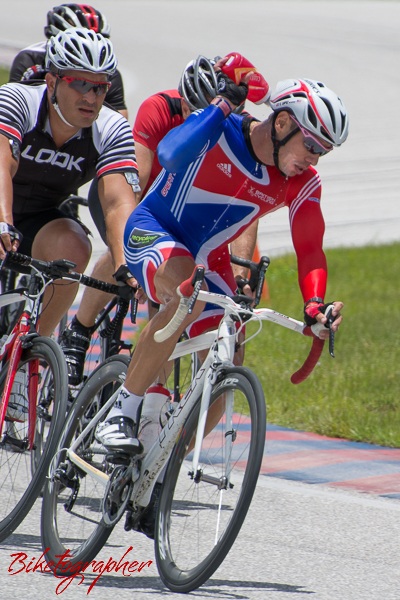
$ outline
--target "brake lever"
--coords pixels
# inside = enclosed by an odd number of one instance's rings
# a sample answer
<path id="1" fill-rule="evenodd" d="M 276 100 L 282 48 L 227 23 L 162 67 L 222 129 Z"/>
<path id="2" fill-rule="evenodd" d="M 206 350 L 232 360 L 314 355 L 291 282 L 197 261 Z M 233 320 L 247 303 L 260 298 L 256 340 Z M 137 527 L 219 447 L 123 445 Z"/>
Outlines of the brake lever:
<path id="1" fill-rule="evenodd" d="M 334 350 L 334 345 L 335 333 L 333 329 L 332 330 L 332 325 L 336 319 L 332 316 L 332 312 L 334 307 L 330 306 L 327 310 L 325 314 L 327 318 L 328 323 L 324 325 L 326 326 L 325 327 L 329 328 L 329 351 L 330 355 L 334 358 L 335 357 Z"/>
<path id="2" fill-rule="evenodd" d="M 136 319 L 138 308 L 138 300 L 135 296 L 135 294 L 138 288 L 132 288 L 131 297 L 131 322 L 132 324 L 136 324 Z"/>

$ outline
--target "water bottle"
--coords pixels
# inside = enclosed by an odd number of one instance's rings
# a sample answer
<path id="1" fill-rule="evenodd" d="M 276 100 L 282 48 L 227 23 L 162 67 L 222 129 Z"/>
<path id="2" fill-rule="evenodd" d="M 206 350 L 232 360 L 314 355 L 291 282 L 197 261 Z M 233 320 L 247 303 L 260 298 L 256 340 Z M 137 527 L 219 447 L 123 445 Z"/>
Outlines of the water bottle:
<path id="1" fill-rule="evenodd" d="M 237 84 L 239 84 L 243 77 L 250 71 L 255 71 L 248 83 L 248 94 L 247 99 L 258 105 L 268 102 L 270 95 L 269 85 L 259 71 L 244 57 L 238 53 L 229 53 L 227 56 L 228 60 L 224 66 L 222 66 L 222 71 L 232 79 Z"/>
<path id="2" fill-rule="evenodd" d="M 141 418 L 138 437 L 144 448 L 144 455 L 148 452 L 156 439 L 165 423 L 164 415 L 167 411 L 170 403 L 171 395 L 169 390 L 165 389 L 162 385 L 159 384 L 148 388 L 145 396 Z"/>

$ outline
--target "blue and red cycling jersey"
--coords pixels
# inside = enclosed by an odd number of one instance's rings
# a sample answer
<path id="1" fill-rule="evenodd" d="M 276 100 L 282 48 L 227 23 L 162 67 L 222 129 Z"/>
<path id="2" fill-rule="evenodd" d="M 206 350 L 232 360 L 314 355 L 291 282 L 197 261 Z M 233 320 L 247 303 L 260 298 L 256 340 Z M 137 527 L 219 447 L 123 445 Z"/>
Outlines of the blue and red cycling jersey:
<path id="1" fill-rule="evenodd" d="M 231 115 L 226 119 L 218 107 L 212 105 L 194 113 L 183 124 L 169 132 L 158 146 L 158 157 L 163 169 L 142 202 L 129 218 L 125 232 L 125 255 L 130 268 L 151 298 L 157 300 L 152 282 L 155 272 L 162 262 L 172 256 L 191 255 L 197 264 L 203 264 L 213 272 L 220 250 L 241 234 L 250 224 L 268 213 L 288 206 L 292 237 L 298 260 L 299 284 L 305 301 L 314 296 L 324 297 L 327 277 L 326 260 L 322 248 L 324 222 L 320 207 L 321 187 L 319 176 L 312 167 L 293 177 L 286 178 L 273 166 L 267 166 L 258 162 L 245 135 L 242 116 Z M 235 286 L 228 274 L 224 279 L 230 287 Z"/>

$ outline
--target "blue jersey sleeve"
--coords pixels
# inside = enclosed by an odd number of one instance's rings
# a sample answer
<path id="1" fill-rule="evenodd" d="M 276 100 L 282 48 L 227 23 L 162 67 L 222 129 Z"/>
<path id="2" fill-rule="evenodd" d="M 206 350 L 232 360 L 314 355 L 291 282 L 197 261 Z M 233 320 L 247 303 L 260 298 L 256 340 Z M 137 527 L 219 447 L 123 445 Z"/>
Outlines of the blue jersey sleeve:
<path id="1" fill-rule="evenodd" d="M 193 162 L 202 156 L 215 145 L 224 129 L 225 116 L 221 109 L 211 104 L 207 109 L 197 111 L 191 114 L 182 125 L 171 130 L 158 145 L 157 152 L 160 164 L 169 172 L 174 173 L 180 172 L 184 170 Z"/>

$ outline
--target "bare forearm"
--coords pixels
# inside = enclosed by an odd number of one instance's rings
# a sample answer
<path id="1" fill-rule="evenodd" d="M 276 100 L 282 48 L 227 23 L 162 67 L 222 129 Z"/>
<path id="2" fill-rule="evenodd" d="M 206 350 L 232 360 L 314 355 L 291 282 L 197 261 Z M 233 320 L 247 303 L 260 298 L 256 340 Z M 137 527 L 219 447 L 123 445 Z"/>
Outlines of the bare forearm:
<path id="1" fill-rule="evenodd" d="M 123 251 L 123 239 L 126 222 L 138 203 L 138 197 L 133 192 L 131 187 L 126 181 L 124 175 L 118 174 L 111 174 L 100 179 L 99 184 L 99 195 L 104 214 L 107 234 L 107 240 L 114 265 L 116 271 L 120 265 L 125 263 Z"/>
<path id="2" fill-rule="evenodd" d="M 238 238 L 231 243 L 231 253 L 236 256 L 251 260 L 253 257 L 257 241 L 258 221 L 256 221 L 249 226 Z M 248 278 L 248 270 L 238 265 L 232 265 L 233 271 L 235 277 Z"/>

